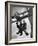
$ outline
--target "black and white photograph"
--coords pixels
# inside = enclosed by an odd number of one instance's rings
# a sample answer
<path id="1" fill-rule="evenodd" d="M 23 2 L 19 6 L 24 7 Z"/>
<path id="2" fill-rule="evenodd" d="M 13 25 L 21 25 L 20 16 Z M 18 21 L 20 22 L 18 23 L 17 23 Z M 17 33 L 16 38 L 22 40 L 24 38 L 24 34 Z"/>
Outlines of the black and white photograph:
<path id="1" fill-rule="evenodd" d="M 33 11 L 32 12 L 33 7 L 27 7 L 15 6 L 11 5 L 10 9 L 11 13 L 10 11 L 11 19 L 11 29 L 12 35 L 11 33 L 12 37 L 12 38 L 17 39 L 26 38 L 24 39 L 31 38 L 33 37 L 31 33 L 32 33 L 33 27 L 32 29 L 33 25 L 33 20 L 31 19 L 33 19 L 32 15 L 34 14 L 32 13 Z"/>
<path id="2" fill-rule="evenodd" d="M 36 5 L 38 4 L 34 3 L 29 3 L 17 2 L 6 2 L 5 9 L 5 15 L 6 19 L 5 24 L 6 22 L 6 26 L 5 31 L 6 29 L 5 34 L 6 32 L 5 37 L 5 43 L 7 44 L 11 44 L 18 43 L 16 44 L 21 43 L 29 43 L 36 42 L 37 41 L 36 36 L 37 38 L 36 34 L 37 30 L 36 29 L 36 20 L 37 12 L 36 14 L 37 9 L 36 8 L 37 6 Z"/>

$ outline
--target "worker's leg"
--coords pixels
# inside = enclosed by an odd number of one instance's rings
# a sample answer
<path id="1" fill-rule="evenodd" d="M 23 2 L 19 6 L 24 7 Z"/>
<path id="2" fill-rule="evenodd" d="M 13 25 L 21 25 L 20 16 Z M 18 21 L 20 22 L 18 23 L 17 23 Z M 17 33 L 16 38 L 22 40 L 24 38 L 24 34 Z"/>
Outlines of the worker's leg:
<path id="1" fill-rule="evenodd" d="M 24 29 L 25 34 L 28 35 L 29 35 L 28 32 L 27 33 Z"/>
<path id="2" fill-rule="evenodd" d="M 23 34 L 21 30 L 20 31 L 20 36 Z"/>

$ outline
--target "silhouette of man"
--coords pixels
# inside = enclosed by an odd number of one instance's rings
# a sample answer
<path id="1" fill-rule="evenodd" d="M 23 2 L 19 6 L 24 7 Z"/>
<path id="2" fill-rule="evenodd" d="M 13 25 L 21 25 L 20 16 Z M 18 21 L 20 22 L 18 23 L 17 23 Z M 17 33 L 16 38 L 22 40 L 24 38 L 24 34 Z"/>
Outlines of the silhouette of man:
<path id="1" fill-rule="evenodd" d="M 16 25 L 17 23 L 17 28 L 20 30 L 16 33 L 19 34 L 20 32 L 20 37 L 23 33 L 23 30 L 27 36 L 29 34 L 25 31 L 26 29 L 26 24 L 24 20 L 22 23 L 21 21 L 19 26 L 17 21 Z"/>

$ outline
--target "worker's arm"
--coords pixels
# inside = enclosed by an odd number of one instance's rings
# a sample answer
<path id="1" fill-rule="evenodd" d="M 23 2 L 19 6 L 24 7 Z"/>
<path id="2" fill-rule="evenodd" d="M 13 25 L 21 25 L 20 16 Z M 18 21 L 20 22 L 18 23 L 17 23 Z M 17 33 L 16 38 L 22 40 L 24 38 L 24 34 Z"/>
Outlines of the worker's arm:
<path id="1" fill-rule="evenodd" d="M 20 24 L 19 26 L 17 21 L 16 26 L 17 24 L 17 28 L 20 28 Z"/>

